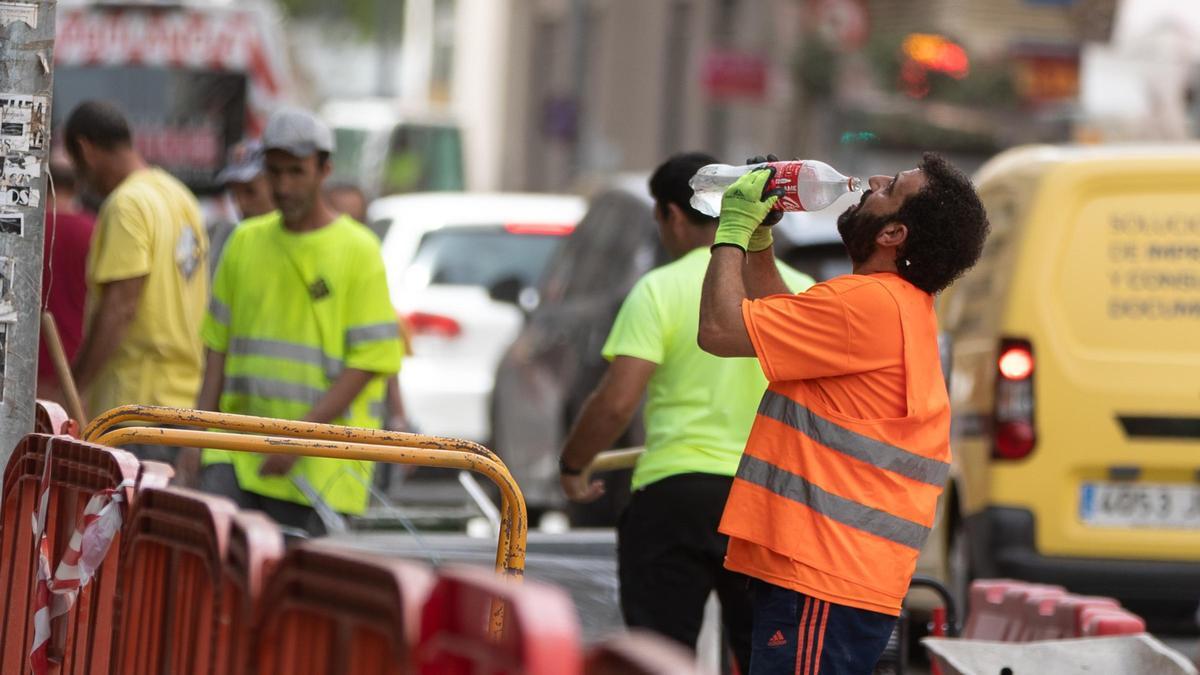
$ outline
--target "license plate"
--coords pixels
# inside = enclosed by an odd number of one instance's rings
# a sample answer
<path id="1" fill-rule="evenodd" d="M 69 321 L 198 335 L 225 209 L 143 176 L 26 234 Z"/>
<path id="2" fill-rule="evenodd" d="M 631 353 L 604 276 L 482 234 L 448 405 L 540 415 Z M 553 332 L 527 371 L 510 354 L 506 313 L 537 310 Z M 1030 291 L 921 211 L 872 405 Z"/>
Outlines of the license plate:
<path id="1" fill-rule="evenodd" d="M 1200 486 L 1186 485 L 1127 483 L 1086 483 L 1081 488 L 1080 513 L 1082 521 L 1088 525 L 1112 527 L 1148 527 L 1190 529 L 1200 529 Z"/>

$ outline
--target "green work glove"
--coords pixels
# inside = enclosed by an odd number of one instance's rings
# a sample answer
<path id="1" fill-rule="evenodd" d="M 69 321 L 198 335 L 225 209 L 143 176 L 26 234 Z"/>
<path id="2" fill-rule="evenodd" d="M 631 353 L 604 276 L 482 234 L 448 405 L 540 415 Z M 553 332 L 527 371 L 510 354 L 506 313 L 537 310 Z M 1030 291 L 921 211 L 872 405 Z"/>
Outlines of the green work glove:
<path id="1" fill-rule="evenodd" d="M 769 249 L 773 246 L 773 242 L 772 227 L 768 225 L 760 225 L 755 229 L 750 238 L 746 249 L 749 253 L 758 252 Z"/>
<path id="2" fill-rule="evenodd" d="M 757 252 L 769 249 L 773 246 L 773 239 L 772 226 L 776 225 L 783 217 L 783 211 L 771 210 L 752 235 L 748 247 L 748 252 Z M 746 160 L 746 165 L 753 166 L 761 165 L 780 161 L 775 154 L 768 154 L 751 157 Z"/>
<path id="3" fill-rule="evenodd" d="M 713 246 L 728 245 L 737 246 L 744 251 L 748 250 L 755 232 L 766 217 L 778 198 L 783 192 L 783 188 L 768 191 L 767 187 L 776 171 L 770 167 L 749 172 L 728 187 L 723 196 L 719 224 Z M 757 243 L 761 245 L 761 239 Z"/>

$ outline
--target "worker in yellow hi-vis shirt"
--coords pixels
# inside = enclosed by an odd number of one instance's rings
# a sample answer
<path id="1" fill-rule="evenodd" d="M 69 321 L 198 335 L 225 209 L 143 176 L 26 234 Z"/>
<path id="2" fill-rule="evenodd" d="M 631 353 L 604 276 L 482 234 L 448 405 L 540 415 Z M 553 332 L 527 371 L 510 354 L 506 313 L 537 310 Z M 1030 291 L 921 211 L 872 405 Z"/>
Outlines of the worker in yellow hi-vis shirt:
<path id="1" fill-rule="evenodd" d="M 373 428 L 381 426 L 386 379 L 398 371 L 402 355 L 399 333 L 386 285 L 385 270 L 377 239 L 364 225 L 334 212 L 323 199 L 321 186 L 331 169 L 332 131 L 311 113 L 289 108 L 273 115 L 264 133 L 265 169 L 279 211 L 243 222 L 229 240 L 218 267 L 202 335 L 207 349 L 204 381 L 197 405 L 200 409 Z M 310 500 L 318 498 L 338 513 L 359 514 L 365 509 L 372 470 L 371 463 L 280 455 L 269 456 L 205 450 L 200 480 L 202 489 L 231 497 L 242 507 L 262 510 L 282 524 L 320 535 L 325 529 Z"/>
<path id="2" fill-rule="evenodd" d="M 73 365 L 73 374 L 93 417 L 119 405 L 136 404 L 188 407 L 193 403 L 201 381 L 202 349 L 199 333 L 208 294 L 207 241 L 202 215 L 195 197 L 182 183 L 161 169 L 149 166 L 135 149 L 129 125 L 120 110 L 107 103 L 87 101 L 74 108 L 65 125 L 66 148 L 83 183 L 95 193 L 107 197 L 100 210 L 87 261 L 88 298 L 83 339 Z M 174 462 L 176 449 L 155 445 L 129 446 L 142 459 Z"/>

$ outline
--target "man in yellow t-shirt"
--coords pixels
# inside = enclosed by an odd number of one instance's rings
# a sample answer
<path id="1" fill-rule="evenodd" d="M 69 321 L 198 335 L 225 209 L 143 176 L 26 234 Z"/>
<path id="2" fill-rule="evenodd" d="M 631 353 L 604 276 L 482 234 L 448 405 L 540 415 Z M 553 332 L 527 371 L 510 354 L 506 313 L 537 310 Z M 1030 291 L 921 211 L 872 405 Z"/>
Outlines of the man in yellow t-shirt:
<path id="1" fill-rule="evenodd" d="M 149 167 L 133 146 L 129 125 L 120 111 L 110 104 L 92 101 L 80 104 L 70 115 L 65 126 L 66 147 L 81 180 L 105 200 L 99 212 L 87 263 L 88 300 L 83 339 L 72 369 L 92 416 L 124 404 L 139 404 L 190 407 L 200 386 L 202 349 L 199 333 L 208 293 L 206 259 L 208 245 L 202 216 L 196 199 L 184 185 L 161 169 Z M 173 461 L 175 450 L 155 445 L 130 448 L 143 459 Z"/>
<path id="2" fill-rule="evenodd" d="M 285 109 L 273 114 L 264 132 L 265 170 L 278 211 L 245 221 L 233 232 L 216 270 L 212 298 L 201 334 L 207 349 L 205 375 L 196 408 L 232 413 L 374 428 L 381 426 L 386 379 L 398 373 L 401 360 L 400 332 L 387 290 L 385 269 L 377 238 L 363 225 L 330 209 L 320 188 L 331 171 L 332 130 L 308 111 Z M 372 463 L 288 455 L 262 455 L 205 450 L 200 478 L 201 489 L 230 497 L 242 507 L 264 511 L 282 525 L 321 535 L 326 525 L 314 507 L 324 504 L 337 513 L 358 514 L 366 508 Z"/>
<path id="3" fill-rule="evenodd" d="M 767 380 L 753 359 L 723 360 L 702 352 L 697 343 L 701 288 L 718 221 L 691 208 L 688 181 L 702 166 L 717 162 L 710 156 L 694 153 L 674 156 L 656 170 L 649 182 L 663 244 L 676 260 L 643 276 L 623 303 L 602 353 L 611 363 L 601 383 L 587 401 L 564 446 L 560 463 L 564 493 L 573 501 L 588 502 L 602 494 L 602 483 L 585 484 L 580 473 L 596 454 L 610 446 L 622 434 L 645 395 L 646 452 L 639 460 L 631 482 L 634 492 L 618 526 L 618 558 L 621 605 L 627 625 L 656 631 L 694 650 L 707 597 L 715 589 L 721 602 L 723 621 L 742 672 L 749 667 L 751 617 L 745 577 L 722 567 L 728 539 L 716 529 Z M 793 292 L 807 288 L 813 280 L 780 263 L 779 270 Z M 757 250 L 770 249 L 772 241 L 769 227 L 756 239 Z"/>

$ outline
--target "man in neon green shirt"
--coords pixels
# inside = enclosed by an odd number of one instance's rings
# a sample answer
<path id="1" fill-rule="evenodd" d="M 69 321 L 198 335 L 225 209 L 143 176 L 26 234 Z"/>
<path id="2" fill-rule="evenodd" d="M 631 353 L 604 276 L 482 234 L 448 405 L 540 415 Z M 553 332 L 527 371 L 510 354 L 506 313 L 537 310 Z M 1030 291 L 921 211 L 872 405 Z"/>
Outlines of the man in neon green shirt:
<path id="1" fill-rule="evenodd" d="M 644 276 L 625 299 L 602 353 L 612 364 L 585 404 L 563 448 L 560 464 L 562 486 L 568 498 L 581 502 L 593 501 L 603 493 L 602 482 L 584 483 L 580 471 L 623 433 L 645 395 L 646 450 L 633 474 L 633 495 L 618 527 L 618 558 L 622 608 L 628 626 L 651 629 L 694 649 L 708 595 L 715 589 L 721 599 L 723 620 L 743 673 L 749 666 L 751 617 L 745 577 L 723 569 L 727 539 L 716 530 L 754 417 L 767 383 L 755 359 L 721 360 L 703 352 L 697 345 L 700 294 L 718 221 L 691 208 L 689 179 L 703 166 L 717 161 L 708 155 L 693 153 L 674 156 L 658 168 L 649 181 L 663 244 L 676 260 Z M 809 287 L 813 280 L 779 263 L 780 272 L 794 293 Z M 761 227 L 752 246 L 770 256 L 771 228 Z"/>
<path id="2" fill-rule="evenodd" d="M 365 226 L 330 209 L 320 189 L 331 169 L 330 156 L 334 148 L 332 131 L 310 112 L 287 109 L 273 114 L 264 133 L 265 169 L 278 211 L 243 222 L 230 237 L 214 278 L 212 297 L 201 335 L 207 348 L 205 375 L 197 405 L 198 409 L 373 428 L 381 426 L 385 380 L 398 371 L 401 359 L 399 332 L 387 291 L 385 271 L 377 239 Z M 201 488 L 233 498 L 242 507 L 262 510 L 284 525 L 322 534 L 324 529 L 309 499 L 313 493 L 336 512 L 356 514 L 365 510 L 372 470 L 371 463 L 318 458 L 205 451 Z"/>

